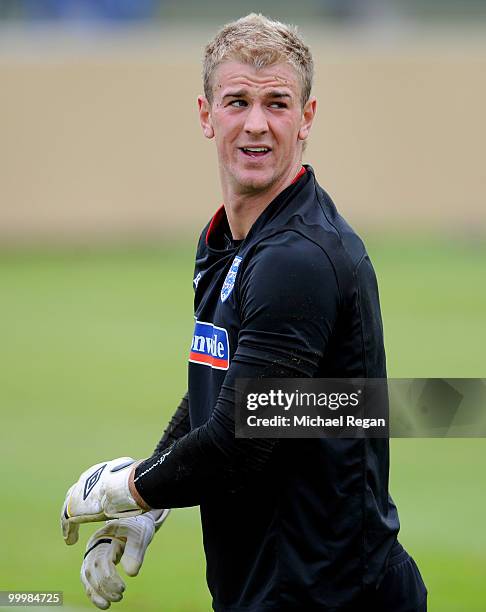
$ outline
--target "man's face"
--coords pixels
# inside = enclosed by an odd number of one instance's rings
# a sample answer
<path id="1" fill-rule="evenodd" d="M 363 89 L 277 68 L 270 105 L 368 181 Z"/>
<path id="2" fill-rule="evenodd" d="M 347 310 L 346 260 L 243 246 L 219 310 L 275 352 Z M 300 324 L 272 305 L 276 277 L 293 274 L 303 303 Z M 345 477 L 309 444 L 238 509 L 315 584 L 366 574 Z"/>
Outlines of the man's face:
<path id="1" fill-rule="evenodd" d="M 198 101 L 203 132 L 209 138 L 215 137 L 222 181 L 236 193 L 253 193 L 269 189 L 294 171 L 301 158 L 303 142 L 307 137 L 315 111 L 315 98 L 308 101 L 303 110 L 301 102 L 301 85 L 296 71 L 286 63 L 275 64 L 261 69 L 235 61 L 226 61 L 216 69 L 213 79 L 213 100 L 211 105 L 201 96 Z"/>

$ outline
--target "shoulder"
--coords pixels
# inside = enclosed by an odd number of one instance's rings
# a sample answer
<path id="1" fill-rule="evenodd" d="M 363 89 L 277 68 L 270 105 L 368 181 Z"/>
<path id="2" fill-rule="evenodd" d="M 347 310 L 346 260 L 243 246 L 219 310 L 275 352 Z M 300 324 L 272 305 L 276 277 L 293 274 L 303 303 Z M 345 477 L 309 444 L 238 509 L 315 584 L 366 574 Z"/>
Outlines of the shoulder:
<path id="1" fill-rule="evenodd" d="M 348 222 L 338 211 L 330 195 L 318 184 L 316 190 L 316 195 L 322 214 L 322 221 L 319 225 L 322 227 L 321 238 L 320 242 L 330 258 L 334 259 L 337 266 L 344 259 L 347 265 L 354 269 L 359 265 L 361 261 L 366 255 L 366 249 L 362 239 L 354 229 Z"/>
<path id="2" fill-rule="evenodd" d="M 207 248 L 207 237 L 208 233 L 212 220 L 212 218 L 204 227 L 200 233 L 198 239 L 196 253 L 196 257 L 200 257 L 204 253 L 206 252 Z"/>
<path id="3" fill-rule="evenodd" d="M 335 267 L 324 249 L 317 243 L 310 238 L 296 231 L 288 229 L 277 233 L 260 241 L 246 255 L 242 262 L 241 279 L 241 286 L 243 291 L 248 290 L 272 294 L 276 298 L 295 293 L 306 293 L 309 297 L 323 291 L 339 291 Z"/>
<path id="4" fill-rule="evenodd" d="M 252 251 L 251 259 L 248 263 L 254 267 L 271 269 L 275 272 L 277 268 L 304 270 L 311 272 L 330 265 L 330 259 L 324 248 L 317 242 L 297 229 L 284 229 L 258 242 Z"/>

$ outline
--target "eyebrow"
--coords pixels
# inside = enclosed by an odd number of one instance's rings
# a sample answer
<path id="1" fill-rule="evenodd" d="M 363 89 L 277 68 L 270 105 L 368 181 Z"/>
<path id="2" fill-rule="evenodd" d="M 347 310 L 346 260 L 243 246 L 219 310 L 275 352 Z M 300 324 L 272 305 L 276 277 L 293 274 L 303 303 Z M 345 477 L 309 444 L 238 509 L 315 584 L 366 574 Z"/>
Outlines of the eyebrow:
<path id="1" fill-rule="evenodd" d="M 271 91 L 270 93 L 269 91 L 268 97 L 277 98 L 291 98 L 291 95 L 288 93 L 277 91 Z"/>
<path id="2" fill-rule="evenodd" d="M 235 92 L 229 92 L 223 96 L 223 100 L 228 97 L 242 97 L 247 94 L 246 90 L 239 90 Z"/>
<path id="3" fill-rule="evenodd" d="M 272 90 L 267 93 L 265 97 L 274 98 L 291 98 L 291 95 L 288 93 L 276 90 Z M 229 92 L 223 96 L 223 100 L 229 97 L 233 97 L 237 98 L 246 96 L 248 91 L 243 89 L 233 92 Z"/>

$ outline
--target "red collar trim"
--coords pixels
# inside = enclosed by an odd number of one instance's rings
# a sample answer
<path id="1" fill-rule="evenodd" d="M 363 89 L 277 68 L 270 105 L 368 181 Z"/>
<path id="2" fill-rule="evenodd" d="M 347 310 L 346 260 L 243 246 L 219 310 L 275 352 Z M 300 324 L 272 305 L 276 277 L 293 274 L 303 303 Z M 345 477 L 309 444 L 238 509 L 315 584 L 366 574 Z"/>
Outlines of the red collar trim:
<path id="1" fill-rule="evenodd" d="M 297 182 L 301 176 L 302 176 L 306 173 L 306 169 L 303 165 L 300 170 L 293 180 L 292 183 L 293 184 Z"/>
<path id="2" fill-rule="evenodd" d="M 208 240 L 211 233 L 215 228 L 221 221 L 224 214 L 224 203 L 218 209 L 212 218 L 206 234 L 206 239 L 205 237 L 206 244 L 208 244 Z M 306 169 L 303 165 L 297 174 L 292 181 L 291 185 L 295 183 L 306 173 Z"/>
<path id="3" fill-rule="evenodd" d="M 224 204 L 219 207 L 218 209 L 212 218 L 206 234 L 206 238 L 205 239 L 207 245 L 210 234 L 213 230 L 221 221 L 225 211 L 224 210 Z"/>

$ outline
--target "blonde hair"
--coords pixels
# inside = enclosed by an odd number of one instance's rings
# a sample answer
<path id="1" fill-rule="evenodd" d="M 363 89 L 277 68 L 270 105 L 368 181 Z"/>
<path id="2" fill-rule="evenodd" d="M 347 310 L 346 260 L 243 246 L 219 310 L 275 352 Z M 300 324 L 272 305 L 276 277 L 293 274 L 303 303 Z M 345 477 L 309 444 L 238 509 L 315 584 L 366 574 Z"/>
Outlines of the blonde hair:
<path id="1" fill-rule="evenodd" d="M 290 64 L 296 71 L 301 83 L 301 97 L 302 107 L 308 100 L 311 93 L 314 66 L 311 53 L 297 32 L 297 28 L 268 18 L 260 14 L 252 13 L 222 27 L 213 39 L 205 46 L 203 62 L 203 77 L 204 93 L 211 105 L 213 98 L 213 76 L 216 69 L 223 61 L 233 60 L 251 65 L 258 69 L 264 67 L 283 62 Z"/>

